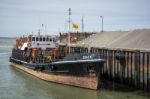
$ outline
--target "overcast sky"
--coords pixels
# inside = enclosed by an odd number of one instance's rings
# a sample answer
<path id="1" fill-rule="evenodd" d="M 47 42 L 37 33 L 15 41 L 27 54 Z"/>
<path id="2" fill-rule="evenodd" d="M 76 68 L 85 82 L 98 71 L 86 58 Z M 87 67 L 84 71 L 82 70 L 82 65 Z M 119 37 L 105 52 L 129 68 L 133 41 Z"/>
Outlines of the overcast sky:
<path id="1" fill-rule="evenodd" d="M 100 16 L 104 16 L 104 29 L 105 31 L 126 30 L 131 30 L 141 28 L 150 28 L 150 0 L 0 0 L 0 36 L 19 36 L 23 35 L 27 33 L 36 32 L 40 29 L 41 29 L 41 24 L 45 24 L 47 33 L 50 33 L 54 35 L 61 31 L 62 32 L 66 31 L 65 25 L 67 21 L 68 17 L 68 8 L 72 8 L 72 13 L 71 17 L 73 22 L 79 24 L 79 31 L 81 31 L 81 17 L 84 16 L 85 30 L 86 31 L 100 31 L 101 29 L 101 20 Z"/>

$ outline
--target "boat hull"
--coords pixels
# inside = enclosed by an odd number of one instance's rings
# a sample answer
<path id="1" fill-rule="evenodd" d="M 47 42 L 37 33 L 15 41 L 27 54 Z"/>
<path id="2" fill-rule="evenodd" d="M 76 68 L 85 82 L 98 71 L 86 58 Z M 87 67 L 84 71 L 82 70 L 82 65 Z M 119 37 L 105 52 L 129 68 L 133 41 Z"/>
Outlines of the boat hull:
<path id="1" fill-rule="evenodd" d="M 50 81 L 52 82 L 64 84 L 74 86 L 86 88 L 91 89 L 97 90 L 99 86 L 99 80 L 100 82 L 99 77 L 100 76 L 89 76 L 83 77 L 77 76 L 61 75 L 56 74 L 52 73 L 45 72 L 41 71 L 36 71 L 32 69 L 26 67 L 22 65 L 15 63 L 11 63 L 11 66 L 17 68 L 26 72 L 39 78 L 46 81 Z"/>

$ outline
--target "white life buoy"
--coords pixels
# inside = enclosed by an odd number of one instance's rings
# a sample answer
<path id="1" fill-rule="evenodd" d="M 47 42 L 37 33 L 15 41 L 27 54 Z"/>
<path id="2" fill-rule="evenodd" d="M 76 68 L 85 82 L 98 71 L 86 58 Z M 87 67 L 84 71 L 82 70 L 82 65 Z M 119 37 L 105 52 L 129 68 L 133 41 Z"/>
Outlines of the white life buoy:
<path id="1" fill-rule="evenodd" d="M 31 43 L 28 43 L 27 46 L 30 47 L 31 47 Z"/>

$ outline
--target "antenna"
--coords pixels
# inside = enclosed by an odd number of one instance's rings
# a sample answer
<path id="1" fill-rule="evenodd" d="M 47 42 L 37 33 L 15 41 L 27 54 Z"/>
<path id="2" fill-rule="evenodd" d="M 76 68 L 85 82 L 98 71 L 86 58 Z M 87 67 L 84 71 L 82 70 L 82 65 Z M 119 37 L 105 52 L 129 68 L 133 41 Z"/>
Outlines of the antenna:
<path id="1" fill-rule="evenodd" d="M 40 35 L 40 28 L 38 31 L 38 35 Z"/>
<path id="2" fill-rule="evenodd" d="M 45 36 L 46 34 L 46 24 L 45 26 Z"/>
<path id="3" fill-rule="evenodd" d="M 45 36 L 46 34 L 46 25 L 44 24 L 42 24 L 42 28 L 43 34 L 45 31 Z"/>

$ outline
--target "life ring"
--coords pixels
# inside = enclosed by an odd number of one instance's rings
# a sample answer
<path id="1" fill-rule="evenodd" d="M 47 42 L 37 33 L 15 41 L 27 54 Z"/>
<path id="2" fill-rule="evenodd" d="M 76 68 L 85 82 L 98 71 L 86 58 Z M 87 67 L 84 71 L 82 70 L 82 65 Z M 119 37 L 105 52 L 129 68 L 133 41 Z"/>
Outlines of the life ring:
<path id="1" fill-rule="evenodd" d="M 31 43 L 28 43 L 27 46 L 30 47 L 31 47 Z"/>

